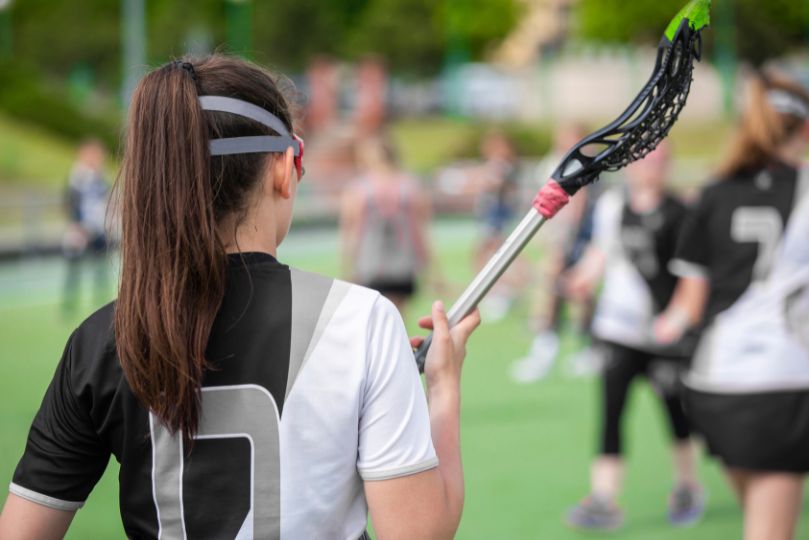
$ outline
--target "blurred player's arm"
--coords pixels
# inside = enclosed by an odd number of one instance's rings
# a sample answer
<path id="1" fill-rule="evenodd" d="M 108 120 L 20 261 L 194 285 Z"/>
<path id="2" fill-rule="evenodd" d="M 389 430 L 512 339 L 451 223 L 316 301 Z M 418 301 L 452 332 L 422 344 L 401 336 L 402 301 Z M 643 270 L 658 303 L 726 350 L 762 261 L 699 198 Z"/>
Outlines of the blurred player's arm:
<path id="1" fill-rule="evenodd" d="M 680 279 L 667 307 L 656 319 L 653 326 L 653 332 L 656 340 L 664 345 L 676 342 L 689 330 L 701 323 L 710 291 L 709 270 L 712 254 L 707 238 L 709 229 L 708 218 L 712 212 L 712 192 L 706 190 L 700 199 L 687 213 L 680 232 L 674 259 L 669 264 L 669 270 Z"/>
<path id="2" fill-rule="evenodd" d="M 620 235 L 620 226 L 623 204 L 622 196 L 615 192 L 610 192 L 603 195 L 597 202 L 594 210 L 592 239 L 579 262 L 563 277 L 563 285 L 565 294 L 578 301 L 585 301 L 592 298 L 603 276 L 606 266 L 608 253 L 611 253 Z"/>
<path id="3" fill-rule="evenodd" d="M 597 245 L 589 245 L 581 260 L 569 271 L 563 276 L 564 290 L 566 295 L 578 301 L 584 301 L 592 298 L 605 270 L 606 260 L 604 252 Z"/>
<path id="4" fill-rule="evenodd" d="M 702 319 L 710 288 L 708 280 L 701 276 L 694 275 L 680 278 L 667 309 L 655 320 L 653 331 L 656 339 L 660 344 L 669 344 L 679 340 L 688 330 L 698 325 Z"/>
<path id="5" fill-rule="evenodd" d="M 60 539 L 64 537 L 76 511 L 66 511 L 58 510 L 41 505 L 10 493 L 0 516 L 0 537 L 4 540 L 39 540 Z"/>
<path id="6" fill-rule="evenodd" d="M 394 420 L 391 426 L 397 437 L 383 436 L 377 441 L 385 447 L 384 454 L 397 454 L 396 447 L 401 446 L 407 456 L 405 462 L 420 454 L 426 436 L 431 442 L 438 462 L 432 461 L 428 469 L 413 474 L 378 480 L 370 480 L 366 472 L 364 486 L 372 523 L 379 540 L 402 539 L 452 539 L 460 522 L 464 501 L 464 483 L 460 447 L 460 377 L 468 338 L 480 322 L 479 312 L 475 311 L 450 330 L 443 304 L 434 303 L 432 317 L 421 318 L 419 325 L 423 328 L 434 330 L 433 342 L 429 350 L 425 370 L 428 410 L 421 409 L 423 401 L 407 399 L 407 394 L 423 392 L 413 365 L 401 363 L 399 371 L 390 378 L 391 386 L 381 399 L 396 408 L 387 412 L 382 419 L 370 419 L 367 432 L 361 431 L 361 452 L 368 452 L 374 445 L 371 431 L 386 431 L 384 424 L 409 409 L 404 427 Z M 414 346 L 419 346 L 423 338 L 413 338 L 409 343 Z M 413 385 L 403 385 L 403 379 L 410 379 Z M 408 352 L 409 358 L 401 358 L 412 363 L 412 354 Z M 366 433 L 367 444 L 363 444 L 362 433 Z M 401 396 L 396 395 L 397 389 L 403 391 Z"/>

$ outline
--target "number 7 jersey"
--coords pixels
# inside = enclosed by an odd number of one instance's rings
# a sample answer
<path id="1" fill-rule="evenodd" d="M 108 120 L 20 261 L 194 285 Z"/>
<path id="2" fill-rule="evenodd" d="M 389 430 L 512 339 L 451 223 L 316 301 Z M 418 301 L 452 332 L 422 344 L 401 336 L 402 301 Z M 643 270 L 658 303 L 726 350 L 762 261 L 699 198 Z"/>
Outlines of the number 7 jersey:
<path id="1" fill-rule="evenodd" d="M 704 317 L 705 330 L 686 382 L 696 389 L 717 392 L 739 392 L 766 391 L 809 386 L 809 359 L 787 327 L 786 308 L 795 303 L 789 299 L 808 285 L 803 267 L 784 264 L 802 250 L 795 251 L 801 234 L 809 236 L 809 229 L 797 231 L 806 221 L 806 195 L 809 191 L 809 168 L 796 169 L 783 164 L 776 164 L 766 169 L 719 181 L 705 188 L 700 201 L 688 216 L 672 267 L 673 272 L 684 277 L 700 276 L 708 280 L 710 291 Z M 784 242 L 786 230 L 790 230 L 791 245 Z"/>
<path id="2" fill-rule="evenodd" d="M 225 297 L 211 333 L 206 356 L 210 365 L 202 384 L 200 426 L 191 449 L 134 399 L 115 355 L 111 304 L 90 317 L 72 335 L 33 425 L 10 489 L 13 494 L 56 509 L 75 510 L 81 506 L 105 469 L 111 454 L 120 462 L 120 506 L 125 532 L 131 538 L 337 538 L 355 540 L 364 533 L 368 517 L 362 482 L 408 476 L 438 465 L 431 438 L 427 406 L 404 326 L 395 308 L 375 291 L 286 267 L 265 253 L 230 256 Z"/>

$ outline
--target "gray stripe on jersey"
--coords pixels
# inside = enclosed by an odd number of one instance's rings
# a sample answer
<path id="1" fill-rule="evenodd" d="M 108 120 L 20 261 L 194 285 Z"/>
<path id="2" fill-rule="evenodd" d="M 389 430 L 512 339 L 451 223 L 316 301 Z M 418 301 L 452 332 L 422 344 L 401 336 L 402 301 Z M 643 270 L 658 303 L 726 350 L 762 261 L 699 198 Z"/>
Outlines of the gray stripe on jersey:
<path id="1" fill-rule="evenodd" d="M 331 318 L 351 286 L 347 283 L 291 268 L 290 273 L 292 288 L 292 316 L 290 354 L 286 396 L 288 396 L 298 375 Z"/>
<path id="2" fill-rule="evenodd" d="M 149 417 L 152 446 L 152 487 L 159 528 L 158 539 L 163 540 L 185 539 L 185 534 L 182 510 L 181 489 L 183 461 L 181 438 L 172 435 L 150 411 Z"/>
<path id="3" fill-rule="evenodd" d="M 316 327 L 300 367 L 302 368 L 306 363 L 323 334 L 328 324 L 339 306 L 349 291 L 351 286 L 350 284 L 339 280 L 334 280 L 328 296 L 320 313 Z"/>
<path id="4" fill-rule="evenodd" d="M 280 538 L 280 462 L 279 417 L 277 405 L 269 392 L 256 384 L 201 388 L 201 417 L 196 440 L 212 439 L 247 438 L 251 446 L 251 477 L 250 510 L 240 531 L 239 538 Z M 182 480 L 184 461 L 182 437 L 172 433 L 150 413 L 150 426 L 153 449 L 153 492 L 159 524 L 158 538 L 162 540 L 186 539 L 182 493 Z"/>

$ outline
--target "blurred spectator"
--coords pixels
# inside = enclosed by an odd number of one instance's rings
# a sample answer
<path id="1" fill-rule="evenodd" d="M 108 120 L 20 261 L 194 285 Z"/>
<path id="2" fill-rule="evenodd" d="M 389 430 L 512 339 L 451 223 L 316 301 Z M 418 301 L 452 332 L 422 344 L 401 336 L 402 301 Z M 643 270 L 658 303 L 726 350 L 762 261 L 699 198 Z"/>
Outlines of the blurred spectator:
<path id="1" fill-rule="evenodd" d="M 385 66 L 381 59 L 371 56 L 362 60 L 356 69 L 356 103 L 355 120 L 358 133 L 362 136 L 367 136 L 378 132 L 382 127 L 385 120 L 386 113 L 388 85 L 388 78 Z"/>
<path id="2" fill-rule="evenodd" d="M 393 302 L 400 311 L 404 312 L 407 301 L 415 293 L 418 275 L 431 262 L 428 235 L 431 207 L 417 180 L 400 169 L 393 145 L 385 135 L 378 135 L 359 140 L 356 147 L 357 159 L 361 172 L 360 179 L 344 191 L 340 220 L 344 274 L 351 280 L 377 290 Z"/>
<path id="3" fill-rule="evenodd" d="M 476 270 L 480 270 L 503 243 L 519 208 L 519 181 L 520 169 L 518 157 L 512 143 L 505 134 L 499 131 L 491 131 L 485 135 L 481 144 L 481 154 L 484 161 L 478 174 L 478 217 L 482 226 L 480 238 L 475 248 L 473 261 Z M 507 314 L 511 306 L 524 266 L 517 260 L 511 268 L 495 285 L 481 304 L 481 310 L 487 320 L 498 320 Z"/>
<path id="4" fill-rule="evenodd" d="M 594 185 L 580 190 L 567 206 L 556 216 L 544 226 L 539 238 L 543 248 L 543 256 L 539 268 L 540 284 L 536 302 L 536 327 L 537 333 L 527 356 L 514 363 L 510 372 L 513 379 L 520 383 L 534 382 L 544 377 L 550 370 L 558 353 L 565 305 L 574 309 L 567 314 L 576 318 L 574 326 L 579 336 L 588 336 L 592 316 L 593 298 L 585 298 L 580 302 L 565 296 L 561 288 L 560 278 L 563 272 L 574 266 L 580 259 L 591 239 L 593 210 L 599 187 Z M 566 124 L 558 127 L 554 137 L 554 145 L 551 153 L 540 162 L 536 177 L 540 185 L 548 180 L 569 150 L 588 134 L 584 125 Z M 571 373 L 578 375 L 590 374 L 597 368 L 591 349 L 587 346 L 571 358 Z M 531 185 L 532 190 L 541 186 Z"/>
<path id="5" fill-rule="evenodd" d="M 85 260 L 93 269 L 94 304 L 100 305 L 105 302 L 109 284 L 106 254 L 108 247 L 106 223 L 109 187 L 104 175 L 104 164 L 106 157 L 106 149 L 99 140 L 91 139 L 80 144 L 77 157 L 69 175 L 65 198 L 68 223 L 63 239 L 63 252 L 67 262 L 67 269 L 63 300 L 63 313 L 67 316 L 74 315 L 80 296 L 80 283 L 82 270 Z"/>
<path id="6" fill-rule="evenodd" d="M 308 136 L 315 135 L 331 125 L 336 121 L 339 111 L 339 97 L 340 85 L 338 68 L 335 62 L 326 57 L 320 56 L 313 60 L 307 71 L 307 76 L 309 88 L 309 97 L 308 110 L 305 118 Z"/>

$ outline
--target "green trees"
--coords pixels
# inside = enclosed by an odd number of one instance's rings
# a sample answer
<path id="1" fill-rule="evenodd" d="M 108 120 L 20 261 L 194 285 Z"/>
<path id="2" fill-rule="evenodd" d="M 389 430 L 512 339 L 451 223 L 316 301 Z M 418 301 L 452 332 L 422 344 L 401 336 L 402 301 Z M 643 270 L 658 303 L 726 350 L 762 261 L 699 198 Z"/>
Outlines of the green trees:
<path id="1" fill-rule="evenodd" d="M 442 66 L 449 43 L 462 47 L 468 58 L 475 59 L 506 35 L 514 25 L 519 14 L 517 0 L 286 0 L 252 1 L 252 57 L 283 70 L 300 70 L 317 54 L 327 54 L 350 59 L 373 53 L 385 58 L 394 70 L 422 75 L 434 73 Z M 63 79 L 80 66 L 90 66 L 99 84 L 117 90 L 121 75 L 121 0 L 83 0 L 79 2 L 55 2 L 51 0 L 14 1 L 11 8 L 14 58 Z M 227 50 L 228 0 L 147 0 L 146 5 L 147 58 L 151 64 L 193 49 L 216 47 Z"/>
<path id="2" fill-rule="evenodd" d="M 757 65 L 771 58 L 780 56 L 805 44 L 809 35 L 809 2 L 794 0 L 713 0 L 713 22 L 716 32 L 706 33 L 708 47 L 714 45 L 717 39 L 724 40 L 724 46 L 733 48 L 739 58 Z M 585 38 L 611 42 L 656 42 L 669 20 L 685 2 L 681 0 L 581 0 L 579 10 L 581 35 Z"/>

